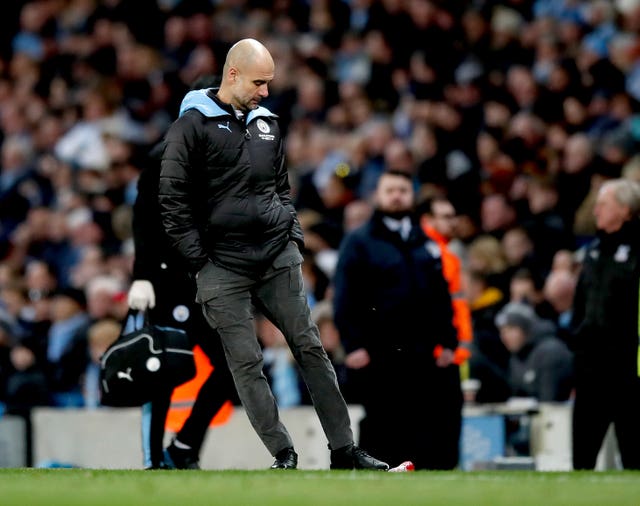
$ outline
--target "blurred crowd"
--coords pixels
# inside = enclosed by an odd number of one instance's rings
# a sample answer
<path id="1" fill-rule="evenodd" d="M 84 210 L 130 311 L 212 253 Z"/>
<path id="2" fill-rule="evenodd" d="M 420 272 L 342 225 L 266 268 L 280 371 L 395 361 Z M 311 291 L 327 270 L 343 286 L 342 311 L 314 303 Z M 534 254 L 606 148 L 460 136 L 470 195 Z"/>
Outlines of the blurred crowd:
<path id="1" fill-rule="evenodd" d="M 98 406 L 97 358 L 117 335 L 126 311 L 132 264 L 131 213 L 139 171 L 147 165 L 148 153 L 176 117 L 182 96 L 202 77 L 219 75 L 228 48 L 240 38 L 253 37 L 264 43 L 274 56 L 277 72 L 264 105 L 279 115 L 284 132 L 292 189 L 306 241 L 304 272 L 309 301 L 340 380 L 345 378 L 344 355 L 332 321 L 332 279 L 343 234 L 364 222 L 372 211 L 371 195 L 381 171 L 388 169 L 407 171 L 413 175 L 419 201 L 442 193 L 456 207 L 455 237 L 450 246 L 462 257 L 474 331 L 474 354 L 465 375 L 482 380 L 475 401 L 494 402 L 528 394 L 505 376 L 511 352 L 500 339 L 498 314 L 508 302 L 526 303 L 536 311 L 515 314 L 527 337 L 540 327 L 564 343 L 582 248 L 596 233 L 592 211 L 596 192 L 604 180 L 621 177 L 640 180 L 640 157 L 635 153 L 640 137 L 640 0 L 28 0 L 2 2 L 0 23 L 0 406 L 17 412 L 35 405 Z M 298 388 L 282 338 L 268 322 L 257 316 L 257 329 L 269 353 L 265 355 L 281 408 L 305 402 L 306 390 Z M 571 390 L 564 385 L 549 400 L 567 400 Z"/>

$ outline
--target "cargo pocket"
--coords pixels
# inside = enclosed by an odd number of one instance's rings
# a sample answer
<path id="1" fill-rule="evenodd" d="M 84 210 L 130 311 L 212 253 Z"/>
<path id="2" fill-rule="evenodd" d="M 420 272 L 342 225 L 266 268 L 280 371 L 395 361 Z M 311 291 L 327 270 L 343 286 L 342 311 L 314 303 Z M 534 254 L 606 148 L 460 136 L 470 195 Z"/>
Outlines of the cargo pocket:
<path id="1" fill-rule="evenodd" d="M 289 294 L 302 294 L 304 287 L 301 270 L 299 266 L 303 263 L 303 258 L 296 244 L 292 241 L 290 241 L 285 249 L 274 261 L 272 266 L 273 270 L 288 269 L 289 285 Z"/>

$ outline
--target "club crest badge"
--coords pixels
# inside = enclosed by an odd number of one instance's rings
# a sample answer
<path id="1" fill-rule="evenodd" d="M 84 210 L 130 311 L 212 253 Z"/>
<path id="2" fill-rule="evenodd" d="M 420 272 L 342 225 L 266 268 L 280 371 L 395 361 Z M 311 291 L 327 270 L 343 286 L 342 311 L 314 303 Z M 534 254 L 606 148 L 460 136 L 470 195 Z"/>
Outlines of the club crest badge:
<path id="1" fill-rule="evenodd" d="M 263 133 L 268 133 L 270 132 L 270 128 L 268 124 L 262 119 L 258 119 L 256 125 L 257 123 L 257 128 Z"/>
<path id="2" fill-rule="evenodd" d="M 614 255 L 614 258 L 616 262 L 624 262 L 628 261 L 629 257 L 630 249 L 630 245 L 622 244 L 623 245 L 619 245 Z"/>
<path id="3" fill-rule="evenodd" d="M 174 319 L 178 322 L 182 323 L 188 320 L 190 313 L 189 309 L 184 305 L 177 305 L 173 310 L 172 315 Z"/>
<path id="4" fill-rule="evenodd" d="M 160 360 L 156 357 L 150 357 L 146 362 L 146 368 L 151 372 L 155 372 L 159 370 L 161 366 L 161 364 Z"/>

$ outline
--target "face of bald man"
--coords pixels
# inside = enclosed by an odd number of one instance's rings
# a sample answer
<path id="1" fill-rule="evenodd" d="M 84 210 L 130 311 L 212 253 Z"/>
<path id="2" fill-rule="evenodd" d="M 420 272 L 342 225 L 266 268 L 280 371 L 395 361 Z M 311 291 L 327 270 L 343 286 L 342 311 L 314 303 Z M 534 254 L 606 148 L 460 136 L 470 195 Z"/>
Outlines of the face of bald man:
<path id="1" fill-rule="evenodd" d="M 256 109 L 262 99 L 268 96 L 268 85 L 274 79 L 275 66 L 272 58 L 266 48 L 256 41 L 245 40 L 238 43 L 229 53 L 224 80 L 219 95 L 221 99 L 239 109 L 245 111 Z"/>

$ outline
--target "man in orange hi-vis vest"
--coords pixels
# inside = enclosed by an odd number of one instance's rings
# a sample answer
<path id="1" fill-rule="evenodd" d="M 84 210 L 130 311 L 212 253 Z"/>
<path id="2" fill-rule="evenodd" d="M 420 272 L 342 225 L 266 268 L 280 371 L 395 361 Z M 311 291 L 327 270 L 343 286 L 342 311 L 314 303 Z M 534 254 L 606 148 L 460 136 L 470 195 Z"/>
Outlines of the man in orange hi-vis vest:
<path id="1" fill-rule="evenodd" d="M 456 463 L 447 460 L 447 456 L 455 457 L 454 445 L 458 445 L 462 426 L 462 413 L 463 397 L 461 389 L 462 382 L 468 375 L 468 360 L 471 354 L 470 347 L 472 340 L 472 329 L 470 309 L 463 288 L 461 260 L 448 246 L 454 231 L 455 208 L 449 200 L 442 196 L 434 196 L 422 202 L 418 208 L 421 226 L 425 234 L 439 246 L 443 273 L 451 296 L 453 313 L 453 325 L 457 333 L 458 346 L 454 351 L 453 363 L 458 367 L 438 368 L 434 390 L 438 404 L 437 419 L 434 425 L 440 436 L 441 453 L 442 457 L 441 469 L 452 468 Z M 433 353 L 436 358 L 443 352 L 442 347 L 436 346 Z"/>
<path id="2" fill-rule="evenodd" d="M 437 243 L 440 248 L 443 271 L 444 276 L 448 283 L 450 293 L 452 300 L 454 317 L 453 324 L 457 331 L 459 346 L 455 351 L 454 362 L 463 368 L 462 372 L 463 378 L 466 374 L 464 368 L 471 354 L 470 350 L 473 334 L 470 309 L 463 285 L 461 259 L 449 249 L 448 244 L 452 238 L 454 229 L 455 209 L 449 200 L 442 196 L 436 196 L 426 199 L 419 207 L 421 226 L 427 236 Z M 438 347 L 433 351 L 436 358 L 443 350 Z"/>
<path id="3" fill-rule="evenodd" d="M 210 360 L 200 346 L 195 346 L 193 349 L 196 368 L 196 376 L 189 381 L 175 388 L 172 393 L 171 398 L 171 403 L 166 417 L 165 426 L 165 430 L 177 434 L 183 428 L 190 416 L 201 389 L 208 379 L 215 368 L 211 363 Z M 222 425 L 229 421 L 234 409 L 234 404 L 233 400 L 229 399 L 219 409 L 209 424 L 209 427 Z"/>

